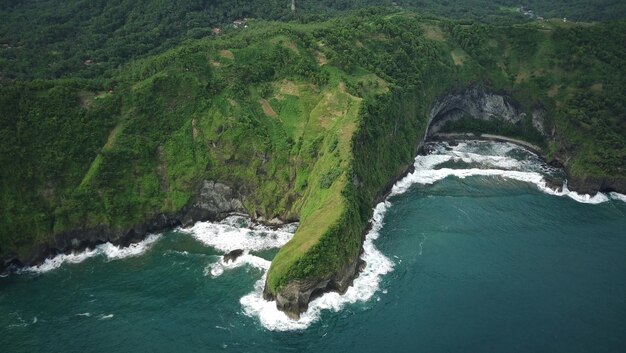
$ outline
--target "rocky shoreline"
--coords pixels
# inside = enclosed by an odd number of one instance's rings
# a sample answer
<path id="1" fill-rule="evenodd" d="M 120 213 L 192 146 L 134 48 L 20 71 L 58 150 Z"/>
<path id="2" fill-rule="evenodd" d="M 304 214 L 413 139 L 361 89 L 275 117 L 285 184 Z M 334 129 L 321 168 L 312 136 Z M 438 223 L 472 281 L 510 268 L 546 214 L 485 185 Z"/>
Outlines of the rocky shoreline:
<path id="1" fill-rule="evenodd" d="M 361 257 L 363 253 L 363 249 L 362 245 L 365 239 L 365 235 L 371 230 L 371 222 L 365 229 L 362 234 L 360 251 L 358 256 L 354 259 L 350 259 L 339 271 L 321 279 L 301 280 L 290 282 L 277 294 L 270 292 L 266 283 L 263 293 L 263 298 L 268 301 L 276 301 L 276 305 L 279 310 L 284 312 L 288 317 L 295 320 L 299 319 L 300 315 L 308 310 L 308 306 L 311 301 L 328 292 L 336 292 L 343 295 L 353 283 L 365 267 L 366 263 Z M 414 166 L 412 162 L 408 167 L 394 177 L 376 196 L 373 206 L 385 200 L 391 192 L 392 188 L 395 183 L 414 171 Z M 423 143 L 421 141 L 417 148 L 417 152 L 421 150 Z"/>
<path id="2" fill-rule="evenodd" d="M 64 232 L 55 235 L 50 243 L 37 246 L 32 249 L 28 255 L 22 257 L 17 254 L 11 254 L 0 259 L 0 274 L 6 274 L 22 267 L 39 265 L 47 259 L 57 255 L 83 251 L 94 248 L 98 245 L 108 242 L 120 246 L 126 246 L 144 240 L 148 234 L 166 231 L 180 226 L 187 227 L 199 221 L 219 221 L 233 214 L 247 214 L 242 202 L 243 198 L 237 191 L 222 183 L 207 180 L 201 184 L 191 202 L 176 213 L 160 213 L 147 220 L 127 229 L 117 229 L 103 224 L 92 227 L 81 227 Z M 261 217 L 254 220 L 272 227 L 281 225 L 282 221 L 274 219 L 267 221 Z"/>
<path id="3" fill-rule="evenodd" d="M 11 254 L 0 259 L 0 274 L 5 274 L 21 267 L 37 265 L 49 258 L 59 254 L 85 250 L 107 242 L 122 246 L 126 246 L 143 240 L 148 234 L 166 231 L 180 226 L 187 227 L 199 221 L 218 221 L 234 213 L 247 214 L 243 204 L 244 196 L 229 186 L 221 183 L 207 180 L 201 184 L 191 202 L 178 212 L 170 214 L 161 213 L 128 229 L 117 229 L 103 224 L 93 227 L 81 227 L 55 235 L 50 243 L 35 247 L 28 255 L 22 257 L 16 254 Z M 493 117 L 504 117 L 507 121 L 516 122 L 523 118 L 524 114 L 519 105 L 507 95 L 489 92 L 480 86 L 474 85 L 461 92 L 447 94 L 434 103 L 428 118 L 428 126 L 415 149 L 415 153 L 424 153 L 423 148 L 424 143 L 430 140 L 442 140 L 451 141 L 477 139 L 512 142 L 530 150 L 547 160 L 541 148 L 526 142 L 502 136 L 485 134 L 479 135 L 466 133 L 452 134 L 442 134 L 437 131 L 444 123 L 468 115 L 477 119 L 487 120 Z M 340 270 L 323 278 L 295 281 L 289 283 L 277 294 L 264 290 L 263 297 L 267 300 L 275 300 L 278 309 L 284 312 L 292 319 L 296 319 L 307 310 L 310 301 L 329 291 L 344 293 L 366 265 L 361 258 L 362 247 L 359 256 L 349 260 Z M 552 165 L 563 169 L 567 175 L 569 189 L 584 194 L 613 191 L 626 193 L 626 179 L 617 175 L 613 178 L 571 177 L 566 165 L 555 158 L 547 162 Z M 373 201 L 373 206 L 384 200 L 389 194 L 395 183 L 414 170 L 413 162 L 392 178 L 377 194 Z M 544 134 L 542 109 L 537 109 L 532 116 L 533 124 Z M 282 220 L 277 219 L 267 220 L 261 217 L 252 216 L 255 221 L 271 226 L 282 225 Z M 547 181 L 555 190 L 563 187 L 557 182 Z M 368 227 L 362 234 L 361 245 L 370 228 Z"/>
<path id="4" fill-rule="evenodd" d="M 47 259 L 57 255 L 83 251 L 107 242 L 124 247 L 144 240 L 148 234 L 166 231 L 181 226 L 186 227 L 200 221 L 219 221 L 233 214 L 247 214 L 242 203 L 242 196 L 225 184 L 205 180 L 191 203 L 176 213 L 170 214 L 161 213 L 144 222 L 140 223 L 129 229 L 113 229 L 106 225 L 100 225 L 89 228 L 79 228 L 55 235 L 53 243 L 35 247 L 27 257 L 22 258 L 14 254 L 0 259 L 0 274 L 5 275 L 22 267 L 39 265 Z M 360 255 L 347 264 L 339 271 L 326 278 L 291 282 L 277 296 L 265 290 L 262 297 L 267 300 L 275 300 L 278 309 L 284 312 L 292 319 L 298 319 L 300 315 L 308 309 L 309 302 L 329 291 L 344 294 L 366 265 Z M 423 143 L 430 140 L 443 141 L 459 141 L 471 139 L 511 142 L 529 149 L 545 159 L 540 149 L 536 146 L 503 136 L 469 134 L 435 134 L 420 142 L 417 148 L 417 153 L 423 153 Z M 581 193 L 592 194 L 611 191 L 626 193 L 626 187 L 614 188 L 615 182 L 590 178 L 580 179 L 572 179 L 568 178 L 568 186 L 571 190 Z M 413 163 L 395 176 L 378 194 L 373 204 L 381 203 L 389 194 L 394 184 L 408 174 L 414 171 Z M 279 226 L 283 221 L 274 219 L 267 221 L 261 217 L 254 220 L 269 226 Z M 564 168 L 558 161 L 550 161 L 553 166 Z M 369 226 L 363 233 L 363 238 L 371 228 Z M 558 188 L 561 186 L 555 183 L 551 187 Z"/>
<path id="5" fill-rule="evenodd" d="M 487 134 L 461 133 L 437 133 L 429 136 L 429 140 L 436 141 L 441 141 L 456 142 L 470 139 L 513 143 L 531 151 L 539 156 L 548 164 L 554 167 L 562 169 L 566 175 L 569 190 L 582 194 L 594 195 L 599 192 L 611 192 L 626 193 L 626 178 L 617 176 L 610 178 L 599 178 L 591 176 L 578 177 L 571 175 L 567 167 L 557 158 L 549 159 L 540 147 L 524 141 L 504 136 Z M 558 190 L 562 188 L 561 184 L 550 180 L 546 180 L 551 188 Z"/>
<path id="6" fill-rule="evenodd" d="M 520 104 L 505 93 L 492 92 L 486 89 L 482 85 L 474 84 L 463 90 L 446 94 L 439 98 L 433 105 L 428 118 L 428 122 L 423 136 L 416 148 L 416 153 L 423 153 L 422 148 L 423 144 L 434 137 L 446 122 L 460 119 L 467 116 L 481 120 L 502 119 L 510 123 L 519 123 L 526 115 Z M 266 285 L 263 295 L 265 300 L 276 300 L 277 308 L 286 313 L 291 319 L 298 319 L 301 313 L 307 310 L 309 302 L 325 292 L 333 291 L 344 293 L 358 275 L 363 266 L 358 266 L 360 255 L 355 259 L 350 259 L 342 269 L 324 278 L 301 281 L 294 281 L 289 283 L 276 294 L 269 292 Z M 626 191 L 626 184 L 617 184 L 599 180 L 572 178 L 568 178 L 570 190 L 586 194 L 593 194 L 603 191 Z M 546 157 L 541 148 L 527 142 L 502 136 L 483 134 L 484 139 L 512 142 L 530 150 L 546 160 Z M 535 108 L 531 116 L 533 126 L 548 140 L 544 119 L 546 111 L 542 108 Z M 405 171 L 394 178 L 380 191 L 374 201 L 374 205 L 385 199 L 394 184 L 413 170 L 413 162 Z M 551 159 L 548 164 L 564 169 L 566 174 L 570 174 L 564 164 L 559 159 Z M 559 190 L 564 186 L 556 180 L 547 180 L 548 185 L 552 188 Z M 477 138 L 472 134 L 458 134 L 464 137 Z M 362 243 L 367 230 L 363 234 Z"/>

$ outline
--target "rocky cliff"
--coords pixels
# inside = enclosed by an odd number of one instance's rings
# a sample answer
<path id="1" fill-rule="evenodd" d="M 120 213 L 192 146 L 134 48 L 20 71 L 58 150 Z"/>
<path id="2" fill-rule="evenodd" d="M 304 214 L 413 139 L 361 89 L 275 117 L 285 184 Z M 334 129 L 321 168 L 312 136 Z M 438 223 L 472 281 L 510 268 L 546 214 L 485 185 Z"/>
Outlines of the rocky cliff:
<path id="1" fill-rule="evenodd" d="M 469 118 L 488 121 L 496 118 L 512 124 L 518 123 L 528 115 L 531 119 L 532 125 L 543 137 L 547 145 L 552 144 L 558 147 L 553 153 L 535 148 L 531 148 L 540 154 L 550 163 L 564 168 L 568 175 L 568 187 L 572 190 L 585 194 L 594 194 L 600 191 L 604 192 L 613 191 L 626 191 L 626 178 L 621 175 L 605 176 L 601 177 L 590 175 L 578 175 L 572 172 L 570 162 L 578 151 L 573 147 L 565 148 L 567 141 L 563 140 L 554 126 L 547 126 L 546 119 L 547 111 L 541 107 L 536 107 L 528 110 L 529 114 L 523 109 L 520 103 L 506 93 L 494 92 L 479 84 L 475 84 L 465 89 L 443 95 L 434 103 L 428 117 L 429 125 L 425 133 L 424 139 L 435 137 L 446 123 L 465 118 Z M 472 131 L 457 131 L 461 133 Z"/>
<path id="2" fill-rule="evenodd" d="M 463 118 L 470 118 L 484 120 L 501 119 L 509 123 L 516 124 L 527 116 L 521 105 L 506 93 L 498 93 L 491 91 L 483 86 L 476 84 L 462 90 L 445 94 L 441 96 L 433 103 L 428 116 L 426 127 L 421 137 L 415 135 L 415 141 L 402 141 L 409 146 L 420 146 L 428 139 L 436 135 L 441 128 L 448 122 Z M 360 258 L 349 260 L 340 270 L 321 278 L 291 281 L 276 293 L 271 292 L 266 284 L 263 297 L 267 300 L 275 300 L 277 308 L 286 313 L 291 319 L 298 319 L 301 313 L 307 310 L 309 302 L 326 292 L 332 291 L 344 293 L 358 275 L 363 266 Z M 592 194 L 600 190 L 626 190 L 620 178 L 613 180 L 587 178 L 582 180 L 574 179 L 570 181 L 570 189 Z M 546 126 L 545 117 L 547 112 L 542 108 L 534 108 L 530 114 L 533 127 L 548 141 L 552 138 L 545 132 L 554 128 Z M 380 187 L 375 196 L 369 202 L 378 202 L 384 199 L 393 183 L 407 173 L 407 168 L 404 172 L 389 175 L 384 187 Z M 363 190 L 363 175 L 355 175 L 359 188 Z M 531 146 L 538 153 L 543 153 L 539 147 L 519 141 L 518 144 Z M 555 165 L 562 165 L 556 156 L 551 162 Z M 367 141 L 376 145 L 381 145 L 382 141 Z M 362 154 L 355 150 L 355 159 Z M 419 124 L 413 125 L 417 132 Z M 414 122 L 419 120 L 419 117 L 413 117 Z M 509 141 L 517 141 L 513 139 L 505 139 Z M 379 167 L 374 165 L 369 168 Z M 394 134 L 388 132 L 390 136 Z"/>
<path id="3" fill-rule="evenodd" d="M 501 119 L 509 123 L 518 123 L 527 115 L 522 109 L 520 104 L 506 94 L 493 92 L 488 90 L 482 85 L 475 84 L 466 89 L 456 92 L 446 94 L 438 99 L 433 105 L 428 117 L 428 127 L 425 138 L 438 132 L 446 123 L 466 117 L 483 120 Z M 544 113 L 542 109 L 536 109 L 532 114 L 534 126 L 541 132 L 545 130 L 543 127 L 544 122 L 543 119 Z"/>
<path id="4" fill-rule="evenodd" d="M 285 286 L 276 294 L 269 292 L 267 285 L 263 293 L 264 300 L 275 300 L 277 308 L 285 313 L 292 319 L 297 320 L 301 313 L 305 312 L 308 308 L 308 304 L 313 300 L 327 292 L 337 292 L 343 295 L 348 288 L 352 285 L 353 281 L 364 267 L 366 263 L 358 257 L 351 260 L 338 271 L 324 278 L 319 279 L 301 280 L 292 281 Z"/>
<path id="5" fill-rule="evenodd" d="M 217 220 L 221 219 L 232 213 L 246 213 L 242 201 L 243 197 L 240 193 L 225 184 L 213 181 L 204 180 L 197 190 L 195 198 L 185 207 L 178 212 L 172 214 L 160 213 L 143 222 L 125 229 L 113 228 L 104 224 L 93 226 L 81 226 L 69 231 L 60 233 L 55 235 L 52 242 L 35 247 L 26 255 L 11 254 L 0 259 L 0 273 L 4 273 L 12 268 L 36 265 L 48 258 L 58 254 L 84 250 L 88 248 L 92 248 L 99 244 L 110 242 L 117 245 L 125 246 L 142 240 L 147 234 L 159 232 L 179 226 L 189 226 L 198 221 Z"/>

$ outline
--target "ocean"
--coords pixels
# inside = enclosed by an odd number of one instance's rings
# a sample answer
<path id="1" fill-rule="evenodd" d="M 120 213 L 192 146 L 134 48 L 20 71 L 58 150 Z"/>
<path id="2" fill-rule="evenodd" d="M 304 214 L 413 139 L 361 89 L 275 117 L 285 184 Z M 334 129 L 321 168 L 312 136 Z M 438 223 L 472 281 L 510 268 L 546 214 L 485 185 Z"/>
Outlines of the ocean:
<path id="1" fill-rule="evenodd" d="M 428 144 L 429 155 L 416 157 L 416 171 L 397 183 L 388 199 L 375 207 L 372 230 L 366 236 L 363 258 L 368 265 L 344 296 L 332 292 L 315 300 L 299 321 L 292 321 L 261 298 L 264 276 L 275 253 L 293 236 L 298 224 L 271 229 L 256 225 L 244 217 L 232 216 L 219 223 L 200 222 L 190 228 L 150 235 L 142 242 L 124 249 L 107 243 L 87 252 L 59 256 L 40 265 L 0 279 L 0 352 L 14 352 L 382 352 L 626 352 L 626 196 L 614 193 L 590 196 L 548 186 L 563 178 L 562 172 L 543 163 L 537 155 L 509 143 L 468 141 L 453 145 L 442 142 Z M 246 253 L 233 263 L 223 263 L 222 254 L 241 247 Z"/>

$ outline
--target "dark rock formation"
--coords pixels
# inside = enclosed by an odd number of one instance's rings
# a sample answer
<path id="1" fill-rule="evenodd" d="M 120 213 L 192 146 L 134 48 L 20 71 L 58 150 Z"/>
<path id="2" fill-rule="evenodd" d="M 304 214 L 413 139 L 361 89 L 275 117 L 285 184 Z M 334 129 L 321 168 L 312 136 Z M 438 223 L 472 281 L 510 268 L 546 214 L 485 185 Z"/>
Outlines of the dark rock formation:
<path id="1" fill-rule="evenodd" d="M 223 218 L 228 214 L 237 212 L 242 213 L 246 212 L 241 199 L 240 195 L 233 190 L 227 185 L 210 181 L 204 181 L 201 186 L 197 194 L 196 198 L 192 201 L 190 206 L 183 209 L 182 226 L 189 226 L 199 220 L 206 220 Z"/>
<path id="2" fill-rule="evenodd" d="M 495 118 L 499 118 L 511 123 L 516 123 L 526 116 L 518 103 L 505 94 L 501 94 L 488 91 L 481 85 L 474 85 L 462 91 L 445 95 L 438 99 L 433 106 L 429 114 L 429 124 L 425 137 L 437 133 L 448 121 L 455 121 L 467 116 L 477 119 L 488 120 Z M 543 125 L 543 114 L 541 109 L 537 109 L 533 116 L 533 121 L 537 120 L 537 125 Z"/>
<path id="3" fill-rule="evenodd" d="M 161 232 L 179 226 L 189 226 L 196 222 L 209 220 L 213 221 L 225 218 L 229 214 L 237 212 L 245 212 L 241 195 L 226 185 L 211 181 L 204 181 L 198 189 L 196 195 L 189 204 L 178 212 L 170 214 L 161 213 L 150 218 L 129 228 L 113 228 L 105 224 L 94 226 L 82 226 L 55 235 L 49 243 L 36 246 L 27 255 L 10 254 L 0 259 L 0 273 L 4 273 L 18 267 L 38 265 L 46 259 L 62 253 L 69 253 L 73 251 L 81 251 L 108 242 L 118 245 L 125 246 L 141 241 L 149 233 Z"/>
<path id="4" fill-rule="evenodd" d="M 225 263 L 232 262 L 236 261 L 236 259 L 243 255 L 244 251 L 245 250 L 239 249 L 235 249 L 237 250 L 233 250 L 223 256 L 223 262 Z"/>
<path id="5" fill-rule="evenodd" d="M 604 192 L 610 192 L 614 191 L 622 193 L 626 190 L 626 176 L 621 175 L 617 175 L 610 177 L 604 177 L 600 178 L 592 176 L 568 176 L 568 189 L 578 192 L 578 193 L 594 195 L 599 191 Z"/>
<path id="6" fill-rule="evenodd" d="M 266 284 L 263 296 L 265 300 L 275 300 L 277 308 L 286 313 L 288 317 L 295 320 L 299 319 L 301 313 L 305 312 L 308 308 L 309 302 L 328 292 L 332 291 L 344 294 L 365 266 L 365 262 L 358 257 L 345 265 L 337 272 L 325 278 L 319 279 L 293 281 L 281 288 L 280 292 L 275 295 L 267 290 L 268 286 Z"/>

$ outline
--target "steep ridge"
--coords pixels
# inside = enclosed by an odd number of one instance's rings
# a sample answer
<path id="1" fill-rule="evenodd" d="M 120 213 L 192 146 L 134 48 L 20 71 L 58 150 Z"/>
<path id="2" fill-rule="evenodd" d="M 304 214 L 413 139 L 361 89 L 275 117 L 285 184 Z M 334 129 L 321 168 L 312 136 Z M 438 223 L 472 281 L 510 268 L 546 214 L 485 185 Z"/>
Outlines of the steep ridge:
<path id="1" fill-rule="evenodd" d="M 496 93 L 479 84 L 472 84 L 467 88 L 446 93 L 436 99 L 428 115 L 428 120 L 424 121 L 408 113 L 402 116 L 390 115 L 386 117 L 392 125 L 399 124 L 413 129 L 411 134 L 401 136 L 394 130 L 386 130 L 382 129 L 367 136 L 357 135 L 353 147 L 354 160 L 366 164 L 367 168 L 361 169 L 356 167 L 352 185 L 361 195 L 376 195 L 372 198 L 361 199 L 361 209 L 371 208 L 362 214 L 361 223 L 344 224 L 343 234 L 348 234 L 357 224 L 366 224 L 371 214 L 372 206 L 382 201 L 391 190 L 392 185 L 412 170 L 411 159 L 404 158 L 383 166 L 381 159 L 372 159 L 367 148 L 358 148 L 365 146 L 390 146 L 388 152 L 397 153 L 394 149 L 401 149 L 401 146 L 415 146 L 412 152 L 417 153 L 425 142 L 432 139 L 447 139 L 437 132 L 448 123 L 462 119 L 472 119 L 482 121 L 501 120 L 508 124 L 515 124 L 527 117 L 520 104 L 505 92 Z M 298 319 L 301 313 L 307 310 L 309 302 L 326 292 L 332 291 L 344 293 L 365 266 L 360 257 L 353 255 L 344 259 L 344 264 L 340 269 L 325 276 L 292 280 L 274 292 L 268 278 L 263 295 L 266 300 L 275 300 L 278 309 L 284 311 L 291 319 Z M 531 118 L 537 133 L 544 130 L 543 111 L 535 108 Z M 401 111 L 416 111 L 416 102 L 410 103 L 411 97 L 396 98 L 391 104 L 402 105 Z M 481 135 L 474 135 L 469 131 L 459 131 L 455 136 L 447 136 L 451 140 L 480 139 Z M 373 170 L 396 170 L 379 180 L 368 180 L 367 175 Z M 545 152 L 538 146 L 520 140 L 521 146 L 531 146 L 532 150 L 546 158 Z M 602 188 L 602 184 L 596 184 L 590 187 L 592 195 L 599 191 L 615 191 L 611 188 Z M 491 140 L 520 141 L 514 139 L 485 134 L 485 139 Z M 551 165 L 562 165 L 557 158 L 550 160 Z M 365 119 L 361 123 L 364 127 L 372 121 Z M 574 183 L 570 190 L 581 191 Z M 603 179 L 602 183 L 611 183 L 611 179 Z M 625 190 L 622 185 L 617 185 L 617 190 Z M 365 235 L 366 229 L 362 227 L 361 232 Z M 550 137 L 543 135 L 547 142 Z M 368 139 L 364 144 L 360 139 Z M 562 185 L 554 185 L 557 190 Z M 282 252 L 276 257 L 280 260 Z M 396 110 L 389 106 L 389 111 Z M 363 238 L 361 238 L 360 255 Z M 390 141 L 401 142 L 396 144 Z"/>
<path id="2" fill-rule="evenodd" d="M 63 80 L 17 84 L 1 88 L 0 105 L 2 122 L 1 185 L 0 271 L 11 265 L 35 264 L 50 255 L 107 242 L 126 244 L 140 239 L 147 233 L 200 220 L 216 220 L 237 211 L 265 223 L 300 220 L 300 226 L 292 240 L 281 249 L 268 272 L 264 295 L 295 319 L 306 307 L 308 302 L 324 291 L 345 291 L 362 266 L 359 255 L 374 203 L 382 199 L 394 182 L 409 170 L 419 147 L 428 134 L 455 132 L 489 133 L 521 139 L 541 146 L 547 159 L 563 163 L 570 177 L 570 186 L 580 191 L 614 190 L 624 192 L 623 153 L 623 110 L 620 106 L 621 68 L 623 23 L 565 28 L 550 22 L 510 27 L 459 24 L 443 20 L 423 19 L 411 13 L 381 14 L 371 11 L 336 21 L 306 24 L 250 22 L 251 30 L 189 43 L 160 55 L 128 64 L 110 81 Z M 611 34 L 605 44 L 578 39 Z M 580 62 L 567 59 L 571 50 L 577 50 Z M 582 72 L 588 80 L 578 82 Z"/>

